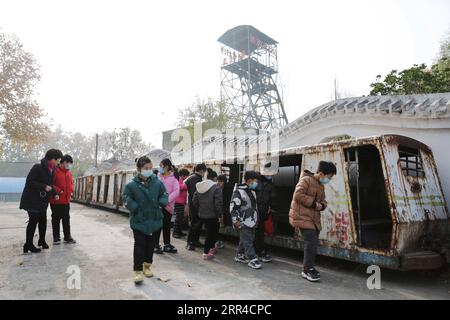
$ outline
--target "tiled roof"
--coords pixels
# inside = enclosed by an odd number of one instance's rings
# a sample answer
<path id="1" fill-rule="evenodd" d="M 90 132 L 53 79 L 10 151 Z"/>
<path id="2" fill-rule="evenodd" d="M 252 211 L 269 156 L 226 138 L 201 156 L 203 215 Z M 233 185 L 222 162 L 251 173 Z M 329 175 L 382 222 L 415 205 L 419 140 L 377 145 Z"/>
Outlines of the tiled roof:
<path id="1" fill-rule="evenodd" d="M 421 119 L 427 119 L 450 118 L 450 93 L 439 93 L 435 94 L 427 94 L 394 96 L 368 96 L 340 99 L 326 103 L 310 111 L 281 129 L 281 134 L 289 134 L 310 123 L 324 118 L 328 118 L 337 115 L 344 115 L 348 116 L 365 114 L 369 115 L 392 116 L 397 116 Z"/>

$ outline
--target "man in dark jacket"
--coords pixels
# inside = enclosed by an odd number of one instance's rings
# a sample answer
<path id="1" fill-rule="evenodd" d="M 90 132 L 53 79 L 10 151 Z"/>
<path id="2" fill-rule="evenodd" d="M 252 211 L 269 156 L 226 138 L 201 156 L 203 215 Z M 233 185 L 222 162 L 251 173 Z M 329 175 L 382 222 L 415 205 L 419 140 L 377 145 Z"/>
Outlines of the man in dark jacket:
<path id="1" fill-rule="evenodd" d="M 203 223 L 203 221 L 199 218 L 198 213 L 198 208 L 193 207 L 193 196 L 196 191 L 196 185 L 203 180 L 203 178 L 207 169 L 205 164 L 201 163 L 196 165 L 194 169 L 194 173 L 185 180 L 188 190 L 188 200 L 189 210 L 190 226 L 188 234 L 187 243 L 187 250 L 195 250 L 195 246 L 200 247 L 203 245 L 199 241 L 200 233 Z"/>
<path id="2" fill-rule="evenodd" d="M 214 255 L 217 251 L 215 244 L 217 240 L 218 232 L 218 226 L 219 218 L 223 213 L 223 205 L 222 188 L 213 180 L 217 178 L 217 173 L 211 170 L 208 174 L 208 179 L 204 181 L 197 183 L 196 187 L 197 191 L 194 193 L 193 200 L 193 206 L 198 208 L 198 215 L 205 225 L 206 231 L 206 237 L 204 247 L 203 259 L 208 260 L 214 257 Z"/>
<path id="3" fill-rule="evenodd" d="M 40 252 L 40 249 L 36 248 L 33 243 L 33 239 L 37 224 L 39 227 L 39 238 L 38 245 L 45 249 L 49 248 L 45 240 L 47 221 L 46 214 L 50 197 L 53 196 L 57 199 L 59 199 L 57 192 L 52 186 L 53 177 L 56 167 L 63 155 L 61 151 L 56 149 L 47 150 L 45 157 L 39 164 L 35 164 L 31 169 L 27 177 L 20 203 L 20 209 L 28 211 L 29 219 L 26 231 L 26 242 L 23 249 L 24 253 L 30 252 Z"/>

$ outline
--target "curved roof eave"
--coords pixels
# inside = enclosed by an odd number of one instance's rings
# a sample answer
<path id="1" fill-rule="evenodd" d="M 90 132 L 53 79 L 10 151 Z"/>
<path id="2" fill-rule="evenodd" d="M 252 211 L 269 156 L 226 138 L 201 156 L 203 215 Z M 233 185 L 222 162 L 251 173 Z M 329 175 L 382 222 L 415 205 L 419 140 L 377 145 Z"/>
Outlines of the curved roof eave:
<path id="1" fill-rule="evenodd" d="M 450 92 L 448 93 L 422 94 L 413 95 L 391 96 L 368 96 L 345 98 L 331 101 L 311 110 L 282 128 L 280 133 L 287 135 L 312 122 L 322 119 L 332 117 L 335 115 L 359 114 L 378 115 L 401 115 L 421 119 L 450 118 Z"/>

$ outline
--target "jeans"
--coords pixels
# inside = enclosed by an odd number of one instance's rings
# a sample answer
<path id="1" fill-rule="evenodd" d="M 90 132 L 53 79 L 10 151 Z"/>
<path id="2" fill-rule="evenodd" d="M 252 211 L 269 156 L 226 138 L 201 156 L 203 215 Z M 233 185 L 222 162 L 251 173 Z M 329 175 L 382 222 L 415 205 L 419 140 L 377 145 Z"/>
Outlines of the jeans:
<path id="1" fill-rule="evenodd" d="M 315 266 L 315 259 L 317 251 L 318 243 L 318 239 L 320 231 L 311 229 L 301 229 L 301 232 L 303 236 L 304 240 L 304 257 L 303 262 L 304 268 L 311 268 Z"/>
<path id="2" fill-rule="evenodd" d="M 64 240 L 71 240 L 70 223 L 70 204 L 51 204 L 52 216 L 52 221 L 53 237 L 54 241 L 60 240 L 60 223 L 62 219 L 63 232 L 64 234 Z"/>
<path id="3" fill-rule="evenodd" d="M 155 243 L 152 235 L 146 235 L 139 231 L 133 230 L 134 238 L 134 271 L 143 271 L 143 262 L 152 263 L 153 261 L 153 257 L 154 247 Z"/>
<path id="4" fill-rule="evenodd" d="M 256 258 L 256 254 L 254 248 L 255 231 L 253 228 L 249 228 L 244 226 L 239 229 L 239 234 L 240 240 L 239 238 L 238 254 L 245 254 L 245 255 L 248 259 L 252 260 Z"/>
<path id="5" fill-rule="evenodd" d="M 217 217 L 212 219 L 203 219 L 204 224 L 205 222 L 206 233 L 206 237 L 204 245 L 204 253 L 207 254 L 210 250 L 211 249 L 215 247 L 215 244 L 217 240 L 218 232 L 218 221 Z"/>
<path id="6" fill-rule="evenodd" d="M 191 205 L 190 208 L 190 222 L 191 224 L 189 230 L 187 241 L 189 243 L 195 243 L 199 241 L 200 235 L 201 230 L 203 225 L 203 220 L 199 218 L 198 213 L 197 209 L 196 211 Z"/>
<path id="7" fill-rule="evenodd" d="M 35 235 L 36 226 L 38 226 L 39 232 L 39 240 L 41 240 L 45 241 L 46 230 L 47 226 L 47 220 L 46 211 L 42 211 L 44 212 L 28 212 L 29 219 L 28 224 L 26 230 L 26 242 L 29 246 L 33 244 L 34 233 Z"/>
<path id="8" fill-rule="evenodd" d="M 172 214 L 167 211 L 168 210 L 162 209 L 163 216 L 163 224 L 162 228 L 154 233 L 154 235 L 155 245 L 159 245 L 161 230 L 162 230 L 163 236 L 164 245 L 166 245 L 170 244 L 170 238 L 171 220 Z"/>

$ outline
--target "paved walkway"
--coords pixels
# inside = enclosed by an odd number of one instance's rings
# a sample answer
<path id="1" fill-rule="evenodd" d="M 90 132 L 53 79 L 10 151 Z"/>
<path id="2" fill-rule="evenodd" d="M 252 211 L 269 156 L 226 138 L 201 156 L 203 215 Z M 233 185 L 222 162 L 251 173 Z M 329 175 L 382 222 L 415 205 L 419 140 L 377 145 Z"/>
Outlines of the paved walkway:
<path id="1" fill-rule="evenodd" d="M 74 238 L 79 242 L 75 245 L 51 246 L 50 210 L 48 214 L 48 224 L 47 241 L 50 245 L 50 249 L 38 254 L 21 254 L 28 215 L 23 211 L 17 210 L 17 203 L 0 203 L 0 299 L 252 299 L 450 299 L 450 268 L 438 274 L 420 273 L 404 273 L 382 269 L 382 290 L 368 290 L 366 284 L 366 267 L 362 265 L 324 257 L 318 258 L 318 267 L 322 275 L 321 283 L 309 283 L 299 277 L 300 263 L 300 253 L 284 251 L 275 255 L 275 262 L 264 265 L 263 270 L 251 270 L 247 266 L 233 262 L 235 244 L 229 241 L 214 261 L 202 261 L 201 256 L 202 251 L 190 252 L 184 249 L 185 241 L 174 239 L 173 243 L 179 250 L 178 254 L 155 255 L 154 268 L 155 277 L 145 280 L 144 285 L 136 287 L 132 281 L 132 254 L 133 240 L 126 216 L 75 204 L 72 205 L 72 228 Z M 81 290 L 67 289 L 67 268 L 73 265 L 79 267 L 81 272 Z"/>

